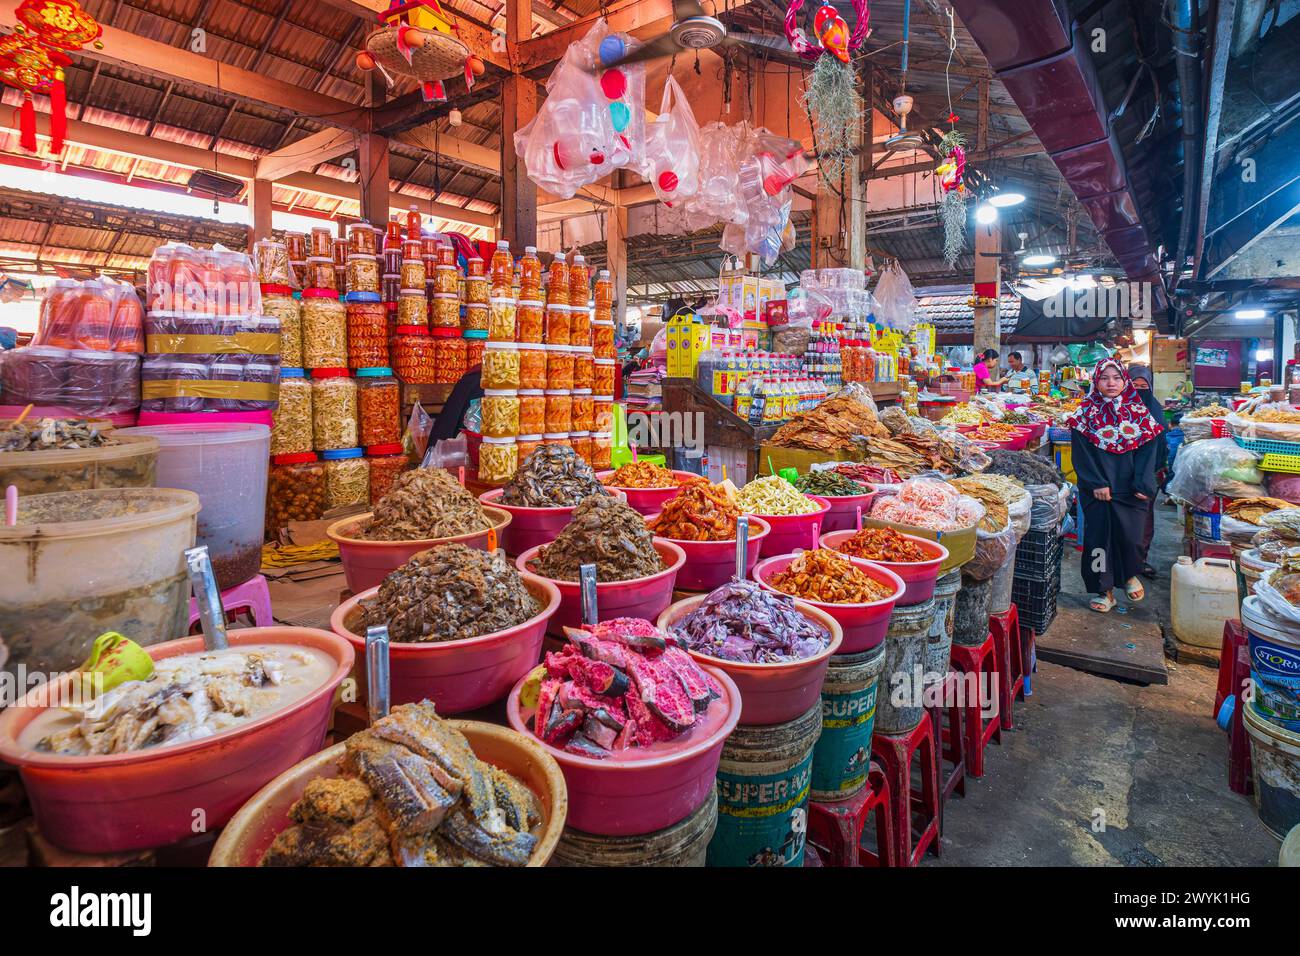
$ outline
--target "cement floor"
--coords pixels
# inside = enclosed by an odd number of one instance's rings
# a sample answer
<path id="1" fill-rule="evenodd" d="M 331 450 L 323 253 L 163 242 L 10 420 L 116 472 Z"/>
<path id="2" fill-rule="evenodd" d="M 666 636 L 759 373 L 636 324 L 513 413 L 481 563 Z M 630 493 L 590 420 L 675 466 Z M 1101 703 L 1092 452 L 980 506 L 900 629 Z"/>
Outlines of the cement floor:
<path id="1" fill-rule="evenodd" d="M 948 802 L 942 857 L 926 865 L 971 866 L 1025 865 L 1194 866 L 1275 866 L 1280 845 L 1257 820 L 1253 802 L 1228 790 L 1226 774 L 1227 738 L 1211 718 L 1217 675 L 1210 667 L 1166 661 L 1169 684 L 1141 686 L 1040 662 L 1030 699 L 1015 706 L 1015 728 L 987 753 L 985 777 L 967 782 L 967 796 Z M 1181 550 L 1181 526 L 1174 508 L 1158 506 L 1157 534 L 1151 557 L 1160 577 L 1149 585 L 1143 610 L 1153 611 L 1157 626 L 1169 626 L 1169 569 Z M 1086 602 L 1076 563 L 1067 563 L 1061 588 Z M 1087 626 L 1087 618 L 1061 616 L 1053 626 Z"/>

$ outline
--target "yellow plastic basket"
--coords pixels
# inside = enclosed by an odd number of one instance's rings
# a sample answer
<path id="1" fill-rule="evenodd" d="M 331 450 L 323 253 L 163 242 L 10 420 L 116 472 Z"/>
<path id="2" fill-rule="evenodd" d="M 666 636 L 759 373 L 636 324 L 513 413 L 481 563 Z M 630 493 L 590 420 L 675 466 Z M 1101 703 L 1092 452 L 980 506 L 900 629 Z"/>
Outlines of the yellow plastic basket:
<path id="1" fill-rule="evenodd" d="M 1296 474 L 1300 474 L 1300 455 L 1293 455 L 1274 453 L 1264 453 L 1260 465 L 1261 470 Z"/>

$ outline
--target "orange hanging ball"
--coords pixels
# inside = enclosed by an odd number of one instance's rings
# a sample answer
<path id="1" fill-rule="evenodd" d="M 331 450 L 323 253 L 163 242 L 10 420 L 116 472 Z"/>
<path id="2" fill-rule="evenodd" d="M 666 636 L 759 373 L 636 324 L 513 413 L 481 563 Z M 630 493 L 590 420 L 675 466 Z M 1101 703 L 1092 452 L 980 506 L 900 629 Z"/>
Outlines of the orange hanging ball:
<path id="1" fill-rule="evenodd" d="M 407 45 L 414 49 L 423 48 L 426 44 L 426 37 L 425 33 L 419 30 L 409 29 L 405 33 L 404 38 Z"/>
<path id="2" fill-rule="evenodd" d="M 372 71 L 376 66 L 376 62 L 374 57 L 367 51 L 361 51 L 356 56 L 355 60 L 357 67 L 363 71 Z"/>
<path id="3" fill-rule="evenodd" d="M 485 65 L 482 59 L 475 55 L 470 55 L 467 59 L 467 64 L 474 76 L 482 76 L 485 71 Z"/>

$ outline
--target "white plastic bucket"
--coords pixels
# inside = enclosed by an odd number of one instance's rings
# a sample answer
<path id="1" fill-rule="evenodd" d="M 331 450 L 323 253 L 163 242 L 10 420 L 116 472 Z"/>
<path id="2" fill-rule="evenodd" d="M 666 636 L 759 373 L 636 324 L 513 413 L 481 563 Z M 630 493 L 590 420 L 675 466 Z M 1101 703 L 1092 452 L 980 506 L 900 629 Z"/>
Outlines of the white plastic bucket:
<path id="1" fill-rule="evenodd" d="M 1242 602 L 1241 620 L 1248 637 L 1252 685 L 1255 690 L 1254 706 L 1259 716 L 1290 732 L 1300 732 L 1300 633 L 1287 627 L 1269 614 L 1257 596 L 1251 595 Z"/>

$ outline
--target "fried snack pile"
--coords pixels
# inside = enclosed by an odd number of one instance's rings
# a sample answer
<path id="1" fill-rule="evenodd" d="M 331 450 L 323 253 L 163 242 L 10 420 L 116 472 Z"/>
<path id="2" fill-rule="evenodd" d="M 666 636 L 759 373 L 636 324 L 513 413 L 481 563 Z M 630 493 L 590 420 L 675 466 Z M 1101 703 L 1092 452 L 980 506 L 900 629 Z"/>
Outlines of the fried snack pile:
<path id="1" fill-rule="evenodd" d="M 1260 524 L 1260 519 L 1265 515 L 1280 510 L 1294 507 L 1291 503 L 1278 498 L 1266 497 L 1250 497 L 1231 500 L 1225 507 L 1225 513 L 1239 520 L 1256 525 Z"/>
<path id="2" fill-rule="evenodd" d="M 776 589 L 796 597 L 818 602 L 835 604 L 868 603 L 888 598 L 894 589 L 871 578 L 842 554 L 822 547 L 816 550 L 801 552 L 788 567 L 774 576 L 770 583 Z"/>
<path id="3" fill-rule="evenodd" d="M 995 422 L 988 422 L 965 434 L 970 439 L 980 441 L 1001 442 L 1019 438 L 1022 433 L 1012 425 Z"/>
<path id="4" fill-rule="evenodd" d="M 740 489 L 736 497 L 736 504 L 746 513 L 761 515 L 784 516 L 807 514 L 820 510 L 821 506 L 805 495 L 780 476 L 767 476 L 750 481 Z"/>
<path id="5" fill-rule="evenodd" d="M 654 489 L 675 487 L 682 481 L 670 470 L 648 461 L 637 461 L 623 464 L 612 474 L 603 479 L 603 484 L 609 487 L 639 489 Z"/>
<path id="6" fill-rule="evenodd" d="M 725 487 L 712 485 L 702 479 L 687 482 L 679 493 L 665 504 L 660 515 L 649 527 L 656 536 L 675 540 L 702 541 L 735 540 L 736 520 L 742 515 L 733 498 Z"/>
<path id="7" fill-rule="evenodd" d="M 932 560 L 933 556 L 920 545 L 892 528 L 864 528 L 852 537 L 840 543 L 837 549 L 840 553 L 864 559 L 901 563 L 920 562 Z"/>

